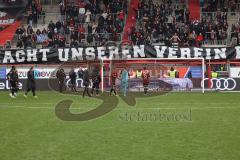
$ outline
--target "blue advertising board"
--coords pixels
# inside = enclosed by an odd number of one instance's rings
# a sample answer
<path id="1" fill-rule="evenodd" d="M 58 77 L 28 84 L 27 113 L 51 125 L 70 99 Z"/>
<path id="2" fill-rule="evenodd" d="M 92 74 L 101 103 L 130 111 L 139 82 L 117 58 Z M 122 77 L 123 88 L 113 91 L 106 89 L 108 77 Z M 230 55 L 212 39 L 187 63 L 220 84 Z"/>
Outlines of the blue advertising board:
<path id="1" fill-rule="evenodd" d="M 0 79 L 6 79 L 6 67 L 0 67 Z"/>

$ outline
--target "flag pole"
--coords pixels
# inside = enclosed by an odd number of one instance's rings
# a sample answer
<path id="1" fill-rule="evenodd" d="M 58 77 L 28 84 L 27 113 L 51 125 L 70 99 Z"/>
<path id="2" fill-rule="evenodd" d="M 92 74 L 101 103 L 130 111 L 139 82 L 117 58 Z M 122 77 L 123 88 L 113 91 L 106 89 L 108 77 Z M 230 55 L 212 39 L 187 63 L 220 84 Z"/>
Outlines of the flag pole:
<path id="1" fill-rule="evenodd" d="M 208 88 L 211 89 L 211 63 L 210 65 L 211 62 L 209 58 L 208 67 Z"/>

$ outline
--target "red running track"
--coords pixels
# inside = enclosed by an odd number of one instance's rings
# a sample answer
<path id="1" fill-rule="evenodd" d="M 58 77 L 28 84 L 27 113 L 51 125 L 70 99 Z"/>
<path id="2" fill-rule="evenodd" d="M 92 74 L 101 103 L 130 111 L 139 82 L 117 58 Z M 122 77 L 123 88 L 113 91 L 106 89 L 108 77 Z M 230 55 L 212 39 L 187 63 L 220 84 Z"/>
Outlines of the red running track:
<path id="1" fill-rule="evenodd" d="M 10 42 L 13 38 L 17 29 L 21 24 L 21 22 L 17 21 L 15 22 L 14 23 L 10 25 L 2 31 L 0 31 L 0 46 L 4 46 L 6 42 L 6 41 L 10 40 Z"/>

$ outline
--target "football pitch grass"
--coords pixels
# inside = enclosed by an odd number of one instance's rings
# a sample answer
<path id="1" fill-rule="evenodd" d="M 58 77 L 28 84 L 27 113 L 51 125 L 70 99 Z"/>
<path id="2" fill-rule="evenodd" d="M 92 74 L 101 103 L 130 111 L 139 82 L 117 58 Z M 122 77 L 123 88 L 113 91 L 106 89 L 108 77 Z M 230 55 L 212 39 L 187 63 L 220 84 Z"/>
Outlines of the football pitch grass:
<path id="1" fill-rule="evenodd" d="M 35 99 L 30 94 L 26 100 L 21 91 L 16 99 L 11 99 L 8 92 L 0 92 L 0 159 L 3 160 L 240 160 L 240 93 L 169 93 L 161 96 L 137 98 L 135 106 L 129 106 L 118 96 L 119 102 L 116 108 L 112 111 L 98 118 L 83 122 L 77 121 L 64 121 L 58 118 L 55 113 L 55 105 L 62 100 L 67 98 L 74 101 L 70 109 L 73 114 L 82 113 L 93 109 L 103 102 L 99 99 L 77 96 L 63 95 L 53 92 L 37 92 L 39 98 Z"/>

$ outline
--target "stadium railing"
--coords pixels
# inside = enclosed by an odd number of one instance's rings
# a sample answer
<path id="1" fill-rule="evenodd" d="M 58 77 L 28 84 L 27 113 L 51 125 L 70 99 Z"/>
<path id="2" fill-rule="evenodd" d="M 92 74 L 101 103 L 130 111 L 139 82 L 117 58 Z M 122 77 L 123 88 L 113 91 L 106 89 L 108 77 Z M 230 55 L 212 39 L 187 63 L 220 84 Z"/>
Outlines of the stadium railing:
<path id="1" fill-rule="evenodd" d="M 39 0 L 39 3 L 45 5 L 54 5 L 59 4 L 59 0 Z"/>
<path id="2" fill-rule="evenodd" d="M 102 45 L 102 44 L 106 42 L 102 41 L 102 39 L 103 39 L 113 43 L 118 44 L 121 42 L 121 33 L 111 34 L 113 33 L 92 33 L 91 35 L 93 36 L 93 40 L 92 42 L 88 43 L 87 38 L 88 33 L 84 33 L 84 38 L 82 39 L 81 40 L 80 44 L 86 46 L 98 45 Z M 32 41 L 32 47 L 42 48 L 47 47 L 47 44 L 49 43 L 46 43 L 47 41 L 41 43 Z M 19 35 L 15 34 L 13 40 L 11 42 L 11 48 L 16 48 L 18 40 L 18 36 Z M 62 35 L 65 37 L 65 44 L 66 46 L 70 46 L 71 41 L 70 36 L 70 34 L 66 34 Z M 99 36 L 101 37 L 100 40 L 97 40 L 97 38 L 94 38 L 95 36 L 96 37 Z M 1 47 L 5 48 L 4 46 Z M 77 35 L 80 36 L 80 35 L 81 34 Z M 117 39 L 114 38 L 116 37 Z"/>

